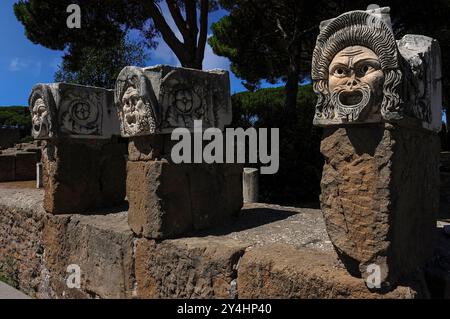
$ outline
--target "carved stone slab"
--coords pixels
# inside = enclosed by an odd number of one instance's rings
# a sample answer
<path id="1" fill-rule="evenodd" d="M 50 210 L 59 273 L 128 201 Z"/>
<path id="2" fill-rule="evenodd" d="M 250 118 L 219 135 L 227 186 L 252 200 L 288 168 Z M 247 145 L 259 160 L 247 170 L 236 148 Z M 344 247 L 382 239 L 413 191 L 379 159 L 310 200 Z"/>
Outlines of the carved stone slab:
<path id="1" fill-rule="evenodd" d="M 100 88 L 71 84 L 58 83 L 51 84 L 38 84 L 33 87 L 29 100 L 29 107 L 32 117 L 32 136 L 36 139 L 52 139 L 60 137 L 85 138 L 109 138 L 114 135 L 120 135 L 119 124 L 118 118 L 114 106 L 114 91 Z"/>
<path id="2" fill-rule="evenodd" d="M 364 123 L 398 122 L 421 127 L 439 132 L 441 124 L 441 66 L 439 46 L 435 40 L 423 36 L 407 35 L 397 43 L 390 25 L 389 8 L 382 8 L 377 10 L 347 12 L 336 18 L 322 22 L 320 32 L 313 55 L 312 68 L 313 89 L 318 95 L 314 124 L 321 126 Z"/>
<path id="3" fill-rule="evenodd" d="M 409 34 L 404 36 L 401 40 L 397 41 L 399 51 L 402 57 L 407 63 L 407 67 L 404 73 L 404 92 L 403 96 L 405 104 L 404 108 L 407 115 L 417 118 L 421 121 L 424 128 L 438 132 L 441 128 L 442 120 L 442 110 L 441 57 L 439 45 L 437 41 L 429 37 L 421 35 L 413 35 Z"/>
<path id="4" fill-rule="evenodd" d="M 221 129 L 231 123 L 232 116 L 229 77 L 228 72 L 220 70 L 202 71 L 183 68 L 179 68 L 163 65 L 143 68 L 130 66 L 123 69 L 119 75 L 116 84 L 115 102 L 120 120 L 122 136 L 127 137 L 166 133 L 171 133 L 173 129 L 182 127 L 193 130 L 195 120 L 203 120 L 203 128 L 215 127 Z"/>

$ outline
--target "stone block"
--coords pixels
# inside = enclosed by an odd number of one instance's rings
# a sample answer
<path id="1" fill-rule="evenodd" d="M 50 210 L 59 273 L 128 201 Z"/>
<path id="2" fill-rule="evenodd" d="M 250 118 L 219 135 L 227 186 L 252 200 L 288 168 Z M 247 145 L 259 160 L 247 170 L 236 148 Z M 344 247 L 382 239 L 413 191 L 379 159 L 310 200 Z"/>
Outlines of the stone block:
<path id="1" fill-rule="evenodd" d="M 12 154 L 0 154 L 0 182 L 4 182 L 13 181 L 15 180 L 15 156 Z"/>
<path id="2" fill-rule="evenodd" d="M 186 128 L 193 130 L 195 120 L 203 120 L 203 128 L 215 127 L 221 129 L 226 125 L 230 124 L 232 116 L 229 77 L 228 72 L 219 70 L 204 71 L 160 65 L 143 68 L 129 66 L 123 69 L 119 75 L 116 84 L 115 100 L 121 125 L 121 134 L 125 137 L 165 133 L 171 133 L 174 128 Z"/>
<path id="3" fill-rule="evenodd" d="M 371 292 L 367 288 L 363 280 L 350 276 L 345 269 L 339 267 L 336 257 L 333 253 L 307 249 L 298 250 L 291 246 L 282 244 L 275 244 L 268 246 L 252 248 L 245 253 L 239 263 L 237 281 L 238 295 L 240 299 L 252 299 L 256 298 L 271 299 L 275 298 L 326 299 L 377 299 L 381 298 L 394 299 L 402 299 L 423 298 L 427 294 L 420 285 L 400 286 L 388 293 Z"/>
<path id="4" fill-rule="evenodd" d="M 236 267 L 239 260 L 245 251 L 246 245 L 236 240 L 213 237 L 187 238 L 172 240 L 166 240 L 159 243 L 146 239 L 138 239 L 136 245 L 136 275 L 137 297 L 142 298 L 232 298 L 236 297 L 236 292 L 233 286 L 233 282 L 236 278 Z"/>
<path id="5" fill-rule="evenodd" d="M 338 253 L 350 272 L 357 276 L 368 277 L 368 265 L 375 264 L 381 267 L 381 282 L 387 286 L 391 285 L 421 266 L 433 255 L 436 219 L 439 207 L 439 137 L 433 132 L 423 130 L 411 129 L 389 124 L 375 124 L 371 125 L 325 129 L 321 147 L 325 160 L 321 184 L 321 206 L 329 235 Z"/>
<path id="6" fill-rule="evenodd" d="M 313 88 L 318 95 L 314 125 L 325 126 L 347 124 L 391 122 L 398 122 L 411 126 L 439 132 L 441 125 L 442 93 L 441 82 L 441 57 L 439 45 L 436 40 L 422 35 L 406 35 L 396 43 L 390 20 L 389 7 L 373 10 L 348 12 L 322 23 L 313 54 L 312 69 Z"/>
<path id="7" fill-rule="evenodd" d="M 160 161 L 149 161 L 127 162 L 127 196 L 129 203 L 129 223 L 135 233 L 149 238 L 168 238 L 183 235 L 192 231 L 204 229 L 217 225 L 227 224 L 234 220 L 242 206 L 242 190 L 241 165 L 219 164 L 188 164 L 176 165 L 164 160 Z"/>
<path id="8" fill-rule="evenodd" d="M 118 118 L 114 106 L 114 90 L 108 90 L 101 88 L 62 83 L 53 83 L 51 84 L 38 84 L 34 86 L 29 98 L 29 107 L 32 117 L 32 136 L 36 139 L 51 139 L 67 137 L 76 138 L 85 138 L 108 139 L 115 135 L 120 135 Z"/>
<path id="9" fill-rule="evenodd" d="M 42 287 L 45 281 L 41 276 L 43 265 L 43 257 L 44 249 L 41 236 L 45 218 L 45 212 L 42 207 L 42 203 L 43 191 L 32 189 L 2 189 L 0 197 L 0 280 L 5 282 L 18 289 L 30 296 L 40 298 L 45 297 Z"/>
<path id="10" fill-rule="evenodd" d="M 48 216 L 43 231 L 43 242 L 45 249 L 45 264 L 46 270 L 49 275 L 48 284 L 48 290 L 51 298 L 131 298 L 133 294 L 134 273 L 133 240 L 133 235 L 127 224 L 126 212 L 92 216 L 70 215 Z M 66 281 L 70 273 L 67 270 L 69 265 L 75 265 L 79 266 L 81 277 L 79 289 L 68 287 Z"/>
<path id="11" fill-rule="evenodd" d="M 104 207 L 114 207 L 122 204 L 125 197 L 126 169 L 126 145 L 112 140 L 98 140 L 88 139 L 84 140 L 64 139 L 60 139 L 47 142 L 43 149 L 43 165 L 45 194 L 44 207 L 46 211 L 54 214 L 73 213 L 79 213 Z"/>

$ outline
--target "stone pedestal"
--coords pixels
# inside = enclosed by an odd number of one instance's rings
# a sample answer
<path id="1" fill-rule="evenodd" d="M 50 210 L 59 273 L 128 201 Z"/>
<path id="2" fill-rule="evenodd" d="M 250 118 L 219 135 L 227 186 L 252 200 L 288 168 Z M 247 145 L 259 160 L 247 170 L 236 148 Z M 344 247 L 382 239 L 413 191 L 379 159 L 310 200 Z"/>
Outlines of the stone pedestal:
<path id="1" fill-rule="evenodd" d="M 55 141 L 47 141 L 44 146 L 42 155 L 43 167 L 43 181 L 45 192 L 44 207 L 47 212 L 55 214 L 76 213 L 88 212 L 94 213 L 96 209 L 118 206 L 124 202 L 125 196 L 126 166 L 126 145 L 112 140 L 83 140 L 59 139 Z"/>
<path id="2" fill-rule="evenodd" d="M 418 35 L 407 35 L 397 42 L 390 24 L 389 7 L 375 10 L 347 12 L 336 18 L 322 23 L 313 56 L 312 69 L 313 88 L 318 95 L 314 124 L 324 127 L 324 136 L 321 145 L 321 151 L 325 158 L 322 180 L 321 206 L 330 238 L 339 256 L 351 274 L 364 278 L 369 289 L 392 289 L 407 275 L 422 267 L 433 254 L 436 219 L 439 207 L 439 139 L 437 134 L 441 127 L 441 64 L 439 44 L 429 37 Z"/>
<path id="3" fill-rule="evenodd" d="M 91 87 L 60 83 L 40 84 L 34 87 L 29 100 L 29 106 L 32 116 L 32 132 L 34 139 L 45 140 L 42 153 L 43 173 L 43 181 L 45 192 L 44 208 L 48 212 L 55 214 L 91 212 L 99 208 L 115 206 L 123 203 L 125 198 L 126 157 L 126 144 L 118 140 L 119 130 L 119 122 L 114 106 L 114 91 Z"/>
<path id="4" fill-rule="evenodd" d="M 128 161 L 127 168 L 127 196 L 129 203 L 129 213 L 128 218 L 131 229 L 138 235 L 154 239 L 176 237 L 193 231 L 207 229 L 213 226 L 226 225 L 234 222 L 242 206 L 242 189 L 237 187 L 241 182 L 241 173 L 242 167 L 238 165 L 216 164 L 176 164 L 170 163 L 166 160 L 156 160 L 154 161 Z"/>
<path id="5" fill-rule="evenodd" d="M 432 257 L 433 253 L 436 219 L 439 207 L 439 158 L 440 140 L 436 133 L 421 129 L 413 129 L 391 124 L 372 124 L 363 126 L 351 126 L 336 128 L 326 128 L 321 145 L 321 151 L 325 158 L 325 162 L 321 184 L 321 206 L 329 235 L 341 259 L 352 274 L 366 278 L 371 274 L 372 270 L 367 268 L 370 264 L 379 265 L 381 272 L 381 281 L 386 285 L 414 271 Z"/>
<path id="6" fill-rule="evenodd" d="M 171 141 L 171 133 L 174 129 L 181 128 L 188 132 L 194 131 L 194 121 L 202 121 L 203 128 L 214 128 L 223 129 L 231 120 L 231 106 L 228 73 L 216 70 L 206 72 L 160 65 L 146 68 L 126 67 L 119 75 L 116 88 L 116 104 L 121 124 L 121 135 L 129 138 L 129 154 L 127 166 L 127 196 L 129 204 L 129 223 L 132 229 L 137 235 L 156 239 L 171 238 L 188 234 L 193 231 L 206 229 L 234 221 L 242 206 L 242 165 L 226 164 L 187 163 L 175 164 L 171 158 L 171 150 L 176 141 Z"/>

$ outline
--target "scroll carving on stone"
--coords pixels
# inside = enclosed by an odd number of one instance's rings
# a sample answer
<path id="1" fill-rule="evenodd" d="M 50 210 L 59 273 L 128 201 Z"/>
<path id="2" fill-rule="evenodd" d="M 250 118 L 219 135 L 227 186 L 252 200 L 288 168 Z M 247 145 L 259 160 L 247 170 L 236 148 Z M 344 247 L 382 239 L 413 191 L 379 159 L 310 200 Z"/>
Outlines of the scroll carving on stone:
<path id="1" fill-rule="evenodd" d="M 62 99 L 60 104 L 59 117 L 62 132 L 70 134 L 89 135 L 97 135 L 101 133 L 102 103 L 102 95 L 98 92 L 91 92 L 69 88 L 62 92 Z"/>
<path id="2" fill-rule="evenodd" d="M 122 70 L 117 80 L 115 97 L 117 109 L 121 123 L 121 132 L 124 137 L 168 133 L 177 128 L 186 128 L 193 130 L 195 120 L 203 120 L 203 127 L 216 127 L 221 129 L 231 122 L 231 106 L 228 74 L 223 71 L 203 71 L 172 67 L 163 65 L 145 68 L 127 67 Z"/>
<path id="3" fill-rule="evenodd" d="M 408 35 L 397 43 L 389 23 L 389 8 L 382 8 L 379 12 L 353 11 L 323 23 L 313 54 L 312 69 L 313 88 L 318 96 L 314 123 L 320 126 L 361 123 L 374 123 L 386 121 L 402 121 L 409 117 L 418 120 L 425 129 L 440 130 L 440 106 L 438 101 L 431 103 L 430 91 L 440 91 L 440 80 L 432 76 L 440 73 L 440 62 L 439 47 L 435 41 L 424 36 Z"/>

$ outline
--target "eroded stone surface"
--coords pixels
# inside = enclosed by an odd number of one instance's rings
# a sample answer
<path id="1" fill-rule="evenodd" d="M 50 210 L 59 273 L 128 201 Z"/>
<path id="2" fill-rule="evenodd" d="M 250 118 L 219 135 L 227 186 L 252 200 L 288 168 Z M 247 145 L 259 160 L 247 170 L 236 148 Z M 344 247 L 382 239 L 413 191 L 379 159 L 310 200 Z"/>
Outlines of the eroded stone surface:
<path id="1" fill-rule="evenodd" d="M 112 140 L 87 140 L 59 139 L 47 142 L 43 148 L 42 156 L 45 194 L 44 206 L 46 211 L 54 214 L 69 213 L 77 213 L 104 207 L 112 207 L 122 204 L 125 198 L 126 166 L 126 145 Z"/>
<path id="2" fill-rule="evenodd" d="M 373 293 L 369 291 L 362 280 L 352 277 L 342 268 L 338 266 L 336 256 L 331 253 L 307 249 L 297 250 L 290 246 L 277 244 L 268 246 L 253 248 L 245 253 L 239 264 L 237 280 L 237 285 L 239 298 L 247 299 L 256 298 L 316 298 L 321 299 L 352 298 L 363 299 L 384 298 L 407 299 L 420 297 L 420 287 L 416 290 L 409 287 L 398 287 L 393 291 L 386 294 Z"/>
<path id="3" fill-rule="evenodd" d="M 439 136 L 427 131 L 410 130 L 389 124 L 374 124 L 359 127 L 331 128 L 325 130 L 321 146 L 321 151 L 325 158 L 325 162 L 321 184 L 321 205 L 328 233 L 337 251 L 351 273 L 367 277 L 367 266 L 372 263 L 381 266 L 381 280 L 388 286 L 425 263 L 433 254 L 435 226 L 439 203 Z"/>
<path id="4" fill-rule="evenodd" d="M 235 292 L 232 287 L 232 282 L 236 277 L 236 266 L 246 247 L 244 243 L 234 240 L 215 237 L 205 237 L 203 238 L 187 238 L 172 240 L 166 240 L 160 243 L 146 239 L 138 239 L 136 247 L 136 273 L 137 295 L 142 298 L 235 298 Z"/>
<path id="5" fill-rule="evenodd" d="M 135 233 L 150 238 L 167 238 L 176 237 L 197 230 L 208 228 L 217 225 L 225 225 L 234 221 L 242 206 L 242 187 L 241 166 L 224 164 L 189 164 L 175 165 L 164 160 L 160 161 L 129 161 L 127 165 L 127 196 L 129 203 L 129 223 Z"/>
<path id="6" fill-rule="evenodd" d="M 16 278 L 17 287 L 31 296 L 39 298 L 208 298 L 313 298 L 410 298 L 425 297 L 420 280 L 409 282 L 409 286 L 403 285 L 388 293 L 372 293 L 364 286 L 364 280 L 350 276 L 339 262 L 328 241 L 320 210 L 258 204 L 247 205 L 237 223 L 229 228 L 219 227 L 212 233 L 194 233 L 195 237 L 158 241 L 143 238 L 135 239 L 128 225 L 125 207 L 94 212 L 93 215 L 62 215 L 56 216 L 45 213 L 42 207 L 43 191 L 34 189 L 4 189 L 0 188 L 0 266 L 8 259 L 12 260 L 9 274 Z M 450 239 L 443 235 L 437 260 L 439 269 L 430 270 L 428 279 L 440 285 L 449 279 L 441 274 L 448 272 L 448 247 Z M 82 270 L 81 289 L 69 289 L 65 283 L 68 263 L 77 263 Z M 442 290 L 436 289 L 436 296 L 442 296 Z M 436 282 L 431 275 L 440 277 Z"/>

